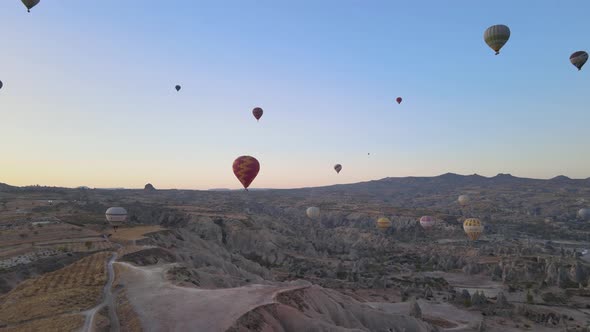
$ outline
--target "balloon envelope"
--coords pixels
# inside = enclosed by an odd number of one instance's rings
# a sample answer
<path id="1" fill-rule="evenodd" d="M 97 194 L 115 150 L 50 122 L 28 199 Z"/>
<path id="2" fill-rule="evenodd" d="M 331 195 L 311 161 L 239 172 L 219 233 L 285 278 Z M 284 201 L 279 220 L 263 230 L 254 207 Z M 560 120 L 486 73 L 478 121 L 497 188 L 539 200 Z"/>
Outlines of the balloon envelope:
<path id="1" fill-rule="evenodd" d="M 180 85 L 176 85 L 175 87 L 176 91 L 180 91 L 181 87 Z"/>
<path id="2" fill-rule="evenodd" d="M 463 227 L 465 232 L 470 239 L 474 241 L 478 239 L 481 235 L 483 233 L 484 227 L 479 219 L 475 218 L 469 218 L 464 221 Z"/>
<path id="3" fill-rule="evenodd" d="M 390 219 L 385 217 L 380 217 L 377 221 L 377 228 L 381 230 L 385 230 L 390 228 L 392 227 L 392 223 Z"/>
<path id="4" fill-rule="evenodd" d="M 402 98 L 401 97 L 397 97 L 396 100 L 398 104 L 401 104 L 402 100 Z"/>
<path id="5" fill-rule="evenodd" d="M 31 9 L 35 6 L 41 1 L 39 0 L 22 0 L 22 2 L 27 8 L 30 13 L 30 9 Z"/>
<path id="6" fill-rule="evenodd" d="M 252 112 L 255 118 L 258 120 L 262 117 L 263 113 L 263 109 L 259 107 L 255 107 Z"/>
<path id="7" fill-rule="evenodd" d="M 306 211 L 307 216 L 312 219 L 318 219 L 320 216 L 320 209 L 317 207 L 309 207 Z"/>
<path id="8" fill-rule="evenodd" d="M 125 221 L 127 217 L 127 210 L 121 207 L 110 207 L 112 208 L 107 209 L 106 213 L 105 213 L 107 221 L 112 222 L 123 222 Z"/>
<path id="9" fill-rule="evenodd" d="M 590 220 L 590 208 L 583 208 L 578 211 L 578 217 L 583 220 Z"/>
<path id="10" fill-rule="evenodd" d="M 458 198 L 458 200 L 459 204 L 463 205 L 467 205 L 470 201 L 470 197 L 467 195 L 460 195 Z"/>
<path id="11" fill-rule="evenodd" d="M 578 51 L 573 53 L 570 57 L 570 62 L 579 70 L 581 70 L 584 65 L 587 61 L 589 56 L 587 52 L 583 51 Z"/>
<path id="12" fill-rule="evenodd" d="M 420 225 L 421 225 L 423 229 L 427 230 L 432 228 L 435 224 L 436 222 L 434 218 L 430 216 L 424 216 L 420 218 Z"/>
<path id="13" fill-rule="evenodd" d="M 342 170 L 342 166 L 340 164 L 336 164 L 334 167 L 335 171 L 338 173 Z"/>
<path id="14" fill-rule="evenodd" d="M 495 54 L 498 55 L 500 50 L 506 43 L 509 39 L 511 33 L 509 27 L 505 25 L 493 25 L 485 30 L 484 35 L 484 40 L 488 46 L 496 52 Z"/>
<path id="15" fill-rule="evenodd" d="M 242 184 L 246 190 L 256 177 L 260 169 L 260 165 L 257 159 L 253 157 L 249 156 L 239 156 L 233 163 L 233 171 L 235 175 Z"/>

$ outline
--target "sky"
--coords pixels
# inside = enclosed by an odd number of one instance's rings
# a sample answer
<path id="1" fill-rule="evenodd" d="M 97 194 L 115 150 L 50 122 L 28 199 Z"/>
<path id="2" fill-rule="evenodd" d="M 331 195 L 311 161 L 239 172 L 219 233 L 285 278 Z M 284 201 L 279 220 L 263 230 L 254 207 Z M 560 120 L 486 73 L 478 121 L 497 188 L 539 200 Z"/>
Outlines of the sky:
<path id="1" fill-rule="evenodd" d="M 569 62 L 569 55 L 578 50 L 590 51 L 590 39 L 587 26 L 590 1 L 514 0 L 387 1 L 357 0 L 216 0 L 120 1 L 42 0 L 29 14 L 19 0 L 0 0 L 0 79 L 5 85 L 0 91 L 0 182 L 16 185 L 115 187 L 139 188 L 150 181 L 156 188 L 201 189 L 242 187 L 231 171 L 234 158 L 248 154 L 260 160 L 261 170 L 251 187 L 293 188 L 373 180 L 391 176 L 433 176 L 449 172 L 490 176 L 505 172 L 521 177 L 550 178 L 561 174 L 574 178 L 590 178 L 590 66 L 578 72 Z M 509 25 L 512 35 L 498 56 L 483 42 L 483 30 L 494 24 Z M 264 108 L 263 118 L 257 123 L 250 111 L 257 106 Z M 344 167 L 339 175 L 332 169 L 337 162 Z M 400 106 L 394 101 L 399 95 L 404 99 Z"/>

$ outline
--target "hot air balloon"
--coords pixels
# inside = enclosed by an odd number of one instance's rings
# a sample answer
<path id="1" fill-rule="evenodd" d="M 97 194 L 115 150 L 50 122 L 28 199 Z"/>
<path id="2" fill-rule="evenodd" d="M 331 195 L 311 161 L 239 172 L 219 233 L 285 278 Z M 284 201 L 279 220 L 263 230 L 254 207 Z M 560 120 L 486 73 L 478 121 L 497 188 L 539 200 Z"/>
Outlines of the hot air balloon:
<path id="1" fill-rule="evenodd" d="M 177 92 L 180 91 L 181 87 L 180 85 L 176 85 L 175 88 Z"/>
<path id="2" fill-rule="evenodd" d="M 127 212 L 124 208 L 120 207 L 112 207 L 108 209 L 107 209 L 106 213 L 105 213 L 107 221 L 112 225 L 115 230 L 115 232 L 118 227 L 118 223 L 121 223 L 126 221 L 127 216 Z"/>
<path id="3" fill-rule="evenodd" d="M 386 230 L 392 227 L 392 223 L 391 220 L 385 217 L 380 217 L 377 221 L 376 227 L 381 230 Z"/>
<path id="4" fill-rule="evenodd" d="M 423 229 L 427 230 L 431 229 L 434 226 L 436 222 L 434 218 L 430 216 L 424 216 L 420 218 L 419 222 Z"/>
<path id="5" fill-rule="evenodd" d="M 254 116 L 257 120 L 257 121 L 262 117 L 263 113 L 263 109 L 259 107 L 257 107 L 253 109 L 252 112 Z"/>
<path id="6" fill-rule="evenodd" d="M 1 80 L 0 83 L 0 90 L 3 86 L 3 84 Z"/>
<path id="7" fill-rule="evenodd" d="M 396 100 L 398 104 L 401 104 L 402 100 L 402 98 L 401 97 L 397 97 Z"/>
<path id="8" fill-rule="evenodd" d="M 488 46 L 496 52 L 495 54 L 498 55 L 501 49 L 506 43 L 510 37 L 510 30 L 508 26 L 504 25 L 493 25 L 485 30 L 484 35 L 484 40 Z"/>
<path id="9" fill-rule="evenodd" d="M 470 197 L 467 195 L 460 195 L 458 198 L 458 200 L 459 204 L 463 206 L 467 205 L 470 201 Z"/>
<path id="10" fill-rule="evenodd" d="M 317 207 L 309 207 L 306 211 L 307 216 L 311 219 L 318 219 L 320 216 L 320 209 Z"/>
<path id="11" fill-rule="evenodd" d="M 247 191 L 250 185 L 257 175 L 260 169 L 260 165 L 257 159 L 253 157 L 249 156 L 239 156 L 233 163 L 233 171 L 235 175 L 242 184 Z"/>
<path id="12" fill-rule="evenodd" d="M 30 8 L 31 9 L 35 6 L 41 1 L 39 0 L 22 0 L 22 3 L 27 7 L 27 11 L 30 12 Z"/>
<path id="13" fill-rule="evenodd" d="M 590 208 L 583 208 L 578 211 L 578 217 L 583 220 L 590 220 Z"/>
<path id="14" fill-rule="evenodd" d="M 465 232 L 469 238 L 473 241 L 477 240 L 481 235 L 484 229 L 484 227 L 479 219 L 475 218 L 469 218 L 464 221 L 463 227 Z"/>
<path id="15" fill-rule="evenodd" d="M 570 57 L 570 62 L 579 70 L 581 70 L 584 65 L 587 61 L 589 56 L 587 52 L 583 51 L 578 51 L 573 53 Z"/>
<path id="16" fill-rule="evenodd" d="M 342 166 L 340 164 L 336 164 L 334 167 L 335 171 L 338 173 L 342 170 Z"/>

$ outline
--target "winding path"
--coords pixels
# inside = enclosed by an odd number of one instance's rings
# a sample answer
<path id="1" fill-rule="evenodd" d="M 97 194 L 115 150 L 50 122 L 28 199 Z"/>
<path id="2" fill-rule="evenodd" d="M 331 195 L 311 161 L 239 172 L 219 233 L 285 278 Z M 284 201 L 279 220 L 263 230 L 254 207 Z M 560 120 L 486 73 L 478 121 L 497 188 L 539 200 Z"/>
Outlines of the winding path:
<path id="1" fill-rule="evenodd" d="M 111 326 L 109 331 L 119 332 L 119 321 L 116 313 L 115 304 L 112 292 L 112 286 L 115 275 L 113 265 L 117 257 L 117 253 L 115 251 L 107 263 L 108 280 L 103 289 L 103 301 L 96 306 L 82 313 L 85 317 L 85 322 L 82 331 L 85 332 L 93 332 L 95 317 L 96 313 L 106 306 L 108 307 L 108 312 Z"/>

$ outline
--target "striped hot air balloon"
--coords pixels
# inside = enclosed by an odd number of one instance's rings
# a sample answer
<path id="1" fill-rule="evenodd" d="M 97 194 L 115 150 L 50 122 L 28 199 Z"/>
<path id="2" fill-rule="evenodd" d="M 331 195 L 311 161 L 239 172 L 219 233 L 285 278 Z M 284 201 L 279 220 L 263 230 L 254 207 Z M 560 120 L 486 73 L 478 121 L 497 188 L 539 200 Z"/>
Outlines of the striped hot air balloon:
<path id="1" fill-rule="evenodd" d="M 475 218 L 469 218 L 464 221 L 463 227 L 465 232 L 469 238 L 473 241 L 477 240 L 481 235 L 483 233 L 484 227 L 479 219 Z"/>
<path id="2" fill-rule="evenodd" d="M 380 217 L 377 221 L 376 225 L 379 230 L 386 230 L 392 227 L 392 221 L 388 218 L 384 217 Z"/>
<path id="3" fill-rule="evenodd" d="M 257 159 L 253 157 L 249 156 L 239 156 L 233 163 L 233 171 L 235 175 L 242 184 L 246 190 L 250 185 L 256 177 L 260 169 L 260 165 Z"/>
<path id="4" fill-rule="evenodd" d="M 485 30 L 484 35 L 484 40 L 488 46 L 496 52 L 495 54 L 498 55 L 501 49 L 506 43 L 510 37 L 510 30 L 508 26 L 504 25 L 493 25 Z"/>
<path id="5" fill-rule="evenodd" d="M 587 61 L 589 56 L 587 52 L 583 51 L 578 51 L 571 54 L 570 58 L 570 62 L 579 70 L 581 70 L 584 65 Z"/>
<path id="6" fill-rule="evenodd" d="M 334 167 L 335 171 L 338 173 L 340 173 L 341 169 L 342 171 L 342 166 L 340 164 L 336 164 Z"/>
<path id="7" fill-rule="evenodd" d="M 320 209 L 317 207 L 309 207 L 306 211 L 307 216 L 311 219 L 318 219 L 320 216 Z"/>
<path id="8" fill-rule="evenodd" d="M 434 218 L 430 216 L 424 216 L 420 218 L 420 224 L 423 229 L 427 230 L 431 229 L 434 226 L 436 222 Z"/>
<path id="9" fill-rule="evenodd" d="M 107 210 L 105 214 L 108 223 L 112 225 L 116 233 L 116 231 L 121 223 L 125 222 L 127 218 L 127 210 L 121 207 L 112 207 L 108 209 Z"/>
<path id="10" fill-rule="evenodd" d="M 263 113 L 263 109 L 259 107 L 255 107 L 252 112 L 254 117 L 258 120 L 257 121 L 262 117 Z"/>

